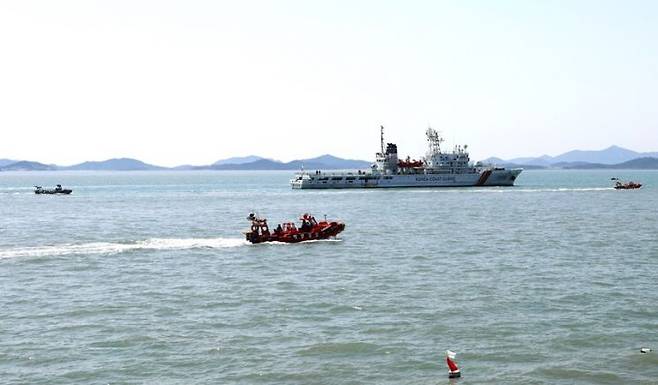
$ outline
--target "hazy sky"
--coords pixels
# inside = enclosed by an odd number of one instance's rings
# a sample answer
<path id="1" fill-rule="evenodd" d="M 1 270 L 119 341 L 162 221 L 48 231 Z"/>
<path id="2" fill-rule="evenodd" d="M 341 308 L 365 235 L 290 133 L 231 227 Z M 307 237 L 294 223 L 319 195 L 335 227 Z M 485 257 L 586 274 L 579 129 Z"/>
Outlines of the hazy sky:
<path id="1" fill-rule="evenodd" d="M 207 164 L 224 157 L 254 154 L 285 160 L 327 154 L 371 160 L 379 146 L 379 124 L 385 125 L 387 140 L 397 142 L 401 155 L 421 155 L 425 150 L 424 131 L 428 124 L 442 131 L 449 144 L 468 143 L 473 158 L 556 154 L 573 149 L 599 149 L 615 144 L 641 151 L 658 151 L 658 1 L 285 1 L 53 1 L 3 0 L 0 9 L 0 158 L 25 159 L 64 164 L 126 156 L 162 165 Z"/>

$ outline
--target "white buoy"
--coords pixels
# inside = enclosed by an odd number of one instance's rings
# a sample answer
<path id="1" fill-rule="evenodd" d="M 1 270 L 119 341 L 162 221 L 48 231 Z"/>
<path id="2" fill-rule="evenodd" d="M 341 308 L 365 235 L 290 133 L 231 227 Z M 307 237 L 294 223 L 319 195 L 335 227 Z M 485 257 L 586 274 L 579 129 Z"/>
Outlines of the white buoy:
<path id="1" fill-rule="evenodd" d="M 642 347 L 641 349 L 640 347 L 640 352 L 645 354 L 653 351 L 652 350 L 651 348 Z"/>

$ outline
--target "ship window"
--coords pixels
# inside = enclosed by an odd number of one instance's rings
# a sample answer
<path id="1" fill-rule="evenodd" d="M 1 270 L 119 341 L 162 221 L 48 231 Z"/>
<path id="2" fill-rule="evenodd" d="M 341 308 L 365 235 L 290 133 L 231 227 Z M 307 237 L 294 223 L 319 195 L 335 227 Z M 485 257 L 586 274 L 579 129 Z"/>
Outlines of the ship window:
<path id="1" fill-rule="evenodd" d="M 337 180 L 335 181 L 342 180 L 342 177 L 332 177 L 331 180 Z"/>
<path id="2" fill-rule="evenodd" d="M 357 178 L 353 177 L 346 177 L 346 180 L 351 181 L 355 180 Z"/>
<path id="3" fill-rule="evenodd" d="M 365 177 L 360 177 L 357 179 L 361 180 L 365 180 L 367 178 Z"/>
<path id="4" fill-rule="evenodd" d="M 319 178 L 319 180 L 324 181 L 328 180 L 330 178 L 326 177 L 321 177 L 323 178 Z"/>
<path id="5" fill-rule="evenodd" d="M 391 176 L 385 176 L 384 179 L 393 179 L 393 177 Z"/>

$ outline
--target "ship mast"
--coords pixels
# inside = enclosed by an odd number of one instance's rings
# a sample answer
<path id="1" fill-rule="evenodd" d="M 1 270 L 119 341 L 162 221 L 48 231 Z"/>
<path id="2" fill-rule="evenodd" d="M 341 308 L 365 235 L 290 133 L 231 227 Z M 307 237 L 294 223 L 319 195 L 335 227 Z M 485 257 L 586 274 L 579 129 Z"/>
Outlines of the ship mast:
<path id="1" fill-rule="evenodd" d="M 381 154 L 384 154 L 384 129 L 383 125 L 380 125 L 380 140 L 381 150 Z"/>
<path id="2" fill-rule="evenodd" d="M 437 154 L 441 153 L 440 144 L 444 141 L 441 137 L 438 132 L 430 127 L 427 128 L 426 134 L 429 146 L 429 154 Z"/>

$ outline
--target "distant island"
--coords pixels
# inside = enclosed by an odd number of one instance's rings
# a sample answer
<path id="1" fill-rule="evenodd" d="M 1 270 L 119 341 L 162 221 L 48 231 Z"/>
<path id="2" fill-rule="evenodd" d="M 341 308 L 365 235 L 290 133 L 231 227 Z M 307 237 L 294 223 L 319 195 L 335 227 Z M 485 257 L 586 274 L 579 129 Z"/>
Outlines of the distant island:
<path id="1" fill-rule="evenodd" d="M 372 162 L 362 160 L 346 159 L 327 154 L 313 158 L 295 160 L 288 162 L 283 162 L 254 155 L 221 159 L 209 165 L 183 165 L 175 167 L 163 167 L 146 163 L 136 159 L 128 158 L 115 158 L 102 161 L 89 161 L 70 166 L 62 166 L 40 163 L 35 161 L 0 159 L 0 171 L 45 171 L 68 170 L 107 171 L 192 170 L 298 170 L 302 168 L 309 170 L 365 169 L 371 166 Z M 641 153 L 615 146 L 597 151 L 590 151 L 574 150 L 554 157 L 546 155 L 535 157 L 517 158 L 506 160 L 499 158 L 493 157 L 482 160 L 482 164 L 490 164 L 512 168 L 520 167 L 527 169 L 658 169 L 658 152 Z"/>
<path id="2" fill-rule="evenodd" d="M 658 169 L 658 165 L 656 161 L 658 157 L 658 152 L 651 152 L 643 153 L 637 152 L 617 146 L 611 146 L 603 150 L 593 151 L 573 150 L 554 157 L 547 155 L 536 157 L 515 158 L 507 160 L 494 157 L 483 160 L 482 163 L 489 163 L 509 167 L 521 167 L 529 169 L 555 168 L 570 169 L 625 168 Z"/>
<path id="3" fill-rule="evenodd" d="M 529 165 L 504 162 L 491 162 L 494 164 L 509 168 L 542 169 L 623 169 L 649 169 L 654 170 L 658 169 L 658 158 L 650 157 L 643 157 L 624 162 L 613 164 L 592 163 L 579 161 L 569 162 L 561 162 L 553 163 L 548 166 Z"/>
<path id="4" fill-rule="evenodd" d="M 0 171 L 48 171 L 61 170 L 114 171 L 175 170 L 298 170 L 302 168 L 307 169 L 361 169 L 370 167 L 371 162 L 359 160 L 344 159 L 327 154 L 314 158 L 295 160 L 288 162 L 282 162 L 253 155 L 245 157 L 238 157 L 219 160 L 211 165 L 196 166 L 192 165 L 184 165 L 170 168 L 149 164 L 136 159 L 128 158 L 116 158 L 103 161 L 89 161 L 70 166 L 61 166 L 30 161 L 17 161 L 6 159 L 0 159 Z"/>

